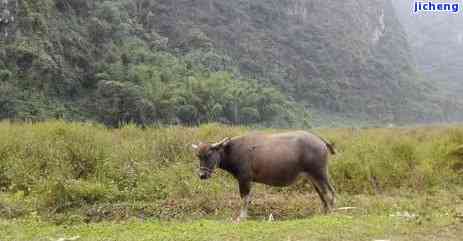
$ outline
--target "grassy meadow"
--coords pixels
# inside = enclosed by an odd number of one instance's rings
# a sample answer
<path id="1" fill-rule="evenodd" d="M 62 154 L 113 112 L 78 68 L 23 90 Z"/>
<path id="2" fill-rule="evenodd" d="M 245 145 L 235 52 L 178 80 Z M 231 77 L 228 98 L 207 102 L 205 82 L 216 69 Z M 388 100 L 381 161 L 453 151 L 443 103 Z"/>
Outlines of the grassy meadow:
<path id="1" fill-rule="evenodd" d="M 320 200 L 305 179 L 288 188 L 277 188 L 256 184 L 253 189 L 253 202 L 250 208 L 251 220 L 234 225 L 231 218 L 237 216 L 240 203 L 237 184 L 228 174 L 218 170 L 209 181 L 201 181 L 197 176 L 198 163 L 189 145 L 201 141 L 215 141 L 227 136 L 233 136 L 248 133 L 250 128 L 208 124 L 197 128 L 181 127 L 153 127 L 141 129 L 131 124 L 118 129 L 110 129 L 98 124 L 52 121 L 32 124 L 0 122 L 0 241 L 21 240 L 57 240 L 63 237 L 76 237 L 80 240 L 375 240 L 458 240 L 463 229 L 463 126 L 433 126 L 406 128 L 334 129 L 316 129 L 310 130 L 335 143 L 339 154 L 330 157 L 330 173 L 339 195 L 338 207 L 354 207 L 350 209 L 341 209 L 327 215 L 322 214 Z M 269 215 L 273 216 L 276 221 L 268 222 Z M 261 131 L 273 132 L 282 130 L 265 129 Z"/>

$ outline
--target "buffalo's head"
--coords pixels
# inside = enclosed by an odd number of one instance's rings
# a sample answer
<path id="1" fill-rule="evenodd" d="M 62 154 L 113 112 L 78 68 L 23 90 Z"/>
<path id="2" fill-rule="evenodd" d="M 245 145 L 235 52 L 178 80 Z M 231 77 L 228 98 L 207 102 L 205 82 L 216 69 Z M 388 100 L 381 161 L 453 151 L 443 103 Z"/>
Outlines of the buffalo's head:
<path id="1" fill-rule="evenodd" d="M 214 170 L 219 164 L 221 160 L 224 147 L 229 143 L 230 139 L 229 136 L 221 141 L 213 144 L 203 143 L 196 144 L 192 144 L 192 147 L 195 151 L 200 163 L 199 172 L 199 177 L 202 179 L 206 179 L 210 178 Z"/>

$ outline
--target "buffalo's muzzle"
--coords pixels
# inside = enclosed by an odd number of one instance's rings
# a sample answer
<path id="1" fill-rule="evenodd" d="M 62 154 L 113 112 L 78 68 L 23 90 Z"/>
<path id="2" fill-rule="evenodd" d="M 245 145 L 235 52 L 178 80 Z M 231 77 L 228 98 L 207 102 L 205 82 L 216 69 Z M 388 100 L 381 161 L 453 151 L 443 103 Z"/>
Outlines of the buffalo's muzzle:
<path id="1" fill-rule="evenodd" d="M 203 180 L 208 178 L 208 177 L 207 173 L 200 173 L 199 176 L 199 178 Z"/>

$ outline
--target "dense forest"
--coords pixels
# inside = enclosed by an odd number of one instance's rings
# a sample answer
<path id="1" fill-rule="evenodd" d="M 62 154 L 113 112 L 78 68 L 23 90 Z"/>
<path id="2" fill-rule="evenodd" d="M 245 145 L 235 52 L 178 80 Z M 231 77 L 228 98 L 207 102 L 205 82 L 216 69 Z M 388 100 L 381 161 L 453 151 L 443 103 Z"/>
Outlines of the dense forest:
<path id="1" fill-rule="evenodd" d="M 430 93 L 433 87 L 416 69 L 404 31 L 398 21 L 390 1 L 352 1 L 284 0 L 233 1 L 219 0 L 114 0 L 1 0 L 0 6 L 0 119 L 37 120 L 60 118 L 71 120 L 94 120 L 113 126 L 129 122 L 141 124 L 164 123 L 196 124 L 210 121 L 240 124 L 256 124 L 285 127 L 309 126 L 313 116 L 342 116 L 349 119 L 395 122 L 428 121 L 438 118 L 442 113 L 439 103 Z"/>

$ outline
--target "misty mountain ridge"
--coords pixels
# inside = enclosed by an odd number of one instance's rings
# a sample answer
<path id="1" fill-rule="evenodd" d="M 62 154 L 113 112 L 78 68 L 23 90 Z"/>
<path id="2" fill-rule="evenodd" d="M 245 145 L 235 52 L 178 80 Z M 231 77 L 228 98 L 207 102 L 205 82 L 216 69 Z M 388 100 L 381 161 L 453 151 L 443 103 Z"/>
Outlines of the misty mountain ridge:
<path id="1" fill-rule="evenodd" d="M 417 14 L 413 13 L 413 7 L 414 1 L 403 1 L 395 0 L 393 3 L 400 20 L 406 31 L 414 58 L 416 62 L 419 71 L 441 91 L 435 91 L 436 98 L 440 98 L 443 103 L 442 106 L 451 107 L 445 113 L 446 120 L 461 120 L 463 117 L 462 111 L 463 101 L 463 65 L 463 16 L 460 2 L 460 12 L 456 14 L 440 12 L 429 12 Z M 435 3 L 448 3 L 448 1 L 432 1 Z"/>
<path id="2" fill-rule="evenodd" d="M 155 122 L 196 123 L 211 121 L 239 123 L 262 123 L 291 126 L 308 118 L 306 112 L 323 116 L 333 116 L 356 120 L 380 122 L 409 122 L 438 120 L 442 114 L 441 100 L 432 94 L 433 86 L 417 69 L 405 32 L 398 20 L 391 1 L 367 0 L 354 1 L 288 0 L 227 1 L 223 0 L 160 0 L 74 1 L 60 0 L 22 1 L 11 0 L 0 2 L 0 8 L 3 12 L 0 24 L 0 77 L 3 81 L 0 87 L 1 118 L 39 118 L 62 117 L 73 120 L 92 119 L 112 125 L 126 121 L 146 124 Z"/>

